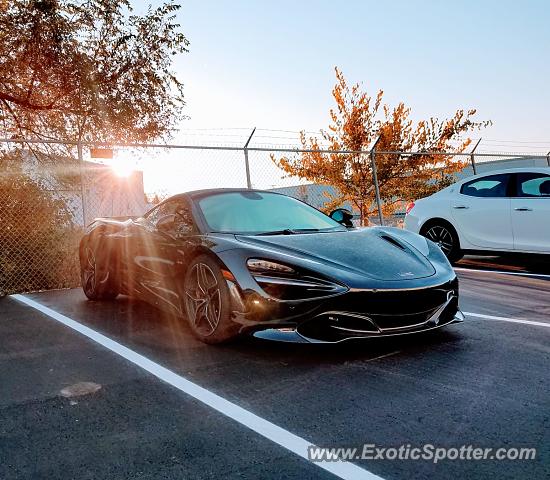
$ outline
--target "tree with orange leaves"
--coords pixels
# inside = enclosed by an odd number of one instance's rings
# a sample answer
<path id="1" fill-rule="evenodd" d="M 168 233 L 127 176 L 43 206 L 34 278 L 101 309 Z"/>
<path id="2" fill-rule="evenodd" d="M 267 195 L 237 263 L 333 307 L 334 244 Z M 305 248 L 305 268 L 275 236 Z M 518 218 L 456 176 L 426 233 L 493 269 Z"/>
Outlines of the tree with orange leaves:
<path id="1" fill-rule="evenodd" d="M 327 195 L 326 211 L 349 202 L 359 213 L 362 225 L 375 210 L 374 188 L 369 150 L 378 138 L 376 159 L 377 173 L 384 213 L 392 213 L 400 202 L 426 196 L 452 183 L 454 174 L 466 165 L 452 155 L 433 155 L 444 152 L 463 153 L 471 142 L 470 138 L 460 139 L 462 133 L 486 127 L 491 121 L 478 122 L 471 120 L 477 110 L 458 110 L 451 118 L 442 120 L 432 118 L 415 123 L 410 119 L 411 109 L 402 103 L 393 108 L 383 104 L 383 90 L 373 98 L 357 84 L 349 86 L 340 70 L 335 68 L 337 83 L 331 92 L 337 107 L 330 110 L 331 123 L 328 130 L 320 130 L 320 138 L 306 136 L 305 132 L 301 131 L 301 143 L 304 150 L 310 150 L 294 157 L 272 158 L 274 162 L 288 174 L 320 184 L 335 187 L 336 193 Z M 417 152 L 413 154 L 389 153 L 384 152 Z M 337 153 L 342 151 L 350 151 L 355 153 Z M 329 150 L 324 153 L 317 150 Z"/>

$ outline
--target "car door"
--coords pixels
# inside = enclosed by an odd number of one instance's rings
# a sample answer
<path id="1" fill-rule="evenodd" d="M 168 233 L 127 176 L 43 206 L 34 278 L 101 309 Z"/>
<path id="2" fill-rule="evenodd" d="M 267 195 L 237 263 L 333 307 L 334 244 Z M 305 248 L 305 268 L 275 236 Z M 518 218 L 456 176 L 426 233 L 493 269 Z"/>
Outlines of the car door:
<path id="1" fill-rule="evenodd" d="M 511 212 L 514 237 L 514 248 L 519 251 L 550 253 L 550 175 L 542 173 L 528 172 L 516 173 L 516 189 L 515 194 L 511 201 Z"/>
<path id="2" fill-rule="evenodd" d="M 170 309 L 179 312 L 180 308 L 178 279 L 185 266 L 185 261 L 190 245 L 186 238 L 196 233 L 196 229 L 186 198 L 176 198 L 165 202 L 142 219 L 140 234 L 134 242 L 132 259 L 135 289 L 142 298 L 150 303 L 165 309 Z"/>
<path id="3" fill-rule="evenodd" d="M 164 202 L 153 209 L 143 217 L 135 221 L 131 227 L 128 237 L 128 241 L 124 242 L 124 255 L 126 259 L 127 269 L 127 275 L 131 293 L 137 297 L 152 304 L 158 304 L 158 298 L 157 289 L 151 288 L 151 285 L 158 281 L 157 269 L 159 262 L 156 244 L 156 239 L 155 231 L 158 220 L 168 214 L 170 206 L 168 202 Z"/>
<path id="4" fill-rule="evenodd" d="M 180 197 L 171 204 L 169 212 L 159 218 L 156 227 L 156 252 L 159 265 L 154 268 L 160 278 L 157 285 L 159 302 L 164 303 L 161 307 L 179 314 L 183 313 L 183 304 L 182 300 L 184 275 L 192 254 L 200 240 L 199 232 L 194 220 L 190 203 L 185 197 Z"/>
<path id="5" fill-rule="evenodd" d="M 460 189 L 451 199 L 451 213 L 460 234 L 465 237 L 468 242 L 481 249 L 504 250 L 513 250 L 513 238 L 510 208 L 511 202 L 509 194 L 511 175 L 507 174 L 494 174 L 472 180 L 461 185 Z"/>

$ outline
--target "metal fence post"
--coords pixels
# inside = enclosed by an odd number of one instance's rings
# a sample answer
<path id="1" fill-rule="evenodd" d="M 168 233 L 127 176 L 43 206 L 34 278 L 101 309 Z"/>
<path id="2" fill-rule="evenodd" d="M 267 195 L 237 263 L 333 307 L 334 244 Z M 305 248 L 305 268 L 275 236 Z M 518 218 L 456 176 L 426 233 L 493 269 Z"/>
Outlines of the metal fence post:
<path id="1" fill-rule="evenodd" d="M 78 158 L 80 177 L 80 186 L 81 200 L 83 220 L 83 226 L 86 227 L 87 223 L 87 211 L 85 190 L 84 186 L 83 161 L 83 146 L 81 141 L 79 138 L 77 145 Z"/>
<path id="2" fill-rule="evenodd" d="M 476 175 L 477 173 L 477 169 L 476 167 L 474 153 L 480 143 L 482 139 L 483 138 L 480 138 L 475 145 L 470 154 L 471 164 L 472 164 L 473 174 Z"/>
<path id="3" fill-rule="evenodd" d="M 251 180 L 249 163 L 248 154 L 248 146 L 256 130 L 256 127 L 254 127 L 244 147 L 245 166 L 246 172 L 247 188 L 250 189 L 252 188 Z"/>
<path id="4" fill-rule="evenodd" d="M 546 156 L 547 164 L 550 168 L 550 151 L 549 151 Z"/>
<path id="5" fill-rule="evenodd" d="M 377 206 L 379 221 L 382 227 L 384 223 L 382 212 L 380 194 L 378 181 L 377 174 L 376 162 L 375 157 L 376 153 L 375 152 L 377 144 L 381 137 L 378 137 L 370 152 L 370 156 L 372 172 L 374 186 L 375 188 L 375 194 Z"/>

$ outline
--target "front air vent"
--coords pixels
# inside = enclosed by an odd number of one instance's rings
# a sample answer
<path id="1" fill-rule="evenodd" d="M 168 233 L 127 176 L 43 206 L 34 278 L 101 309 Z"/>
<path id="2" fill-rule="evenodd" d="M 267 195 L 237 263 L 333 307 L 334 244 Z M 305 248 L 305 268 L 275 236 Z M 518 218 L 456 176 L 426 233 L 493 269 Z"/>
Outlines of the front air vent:
<path id="1" fill-rule="evenodd" d="M 401 249 L 401 250 L 405 250 L 405 247 L 395 239 L 393 237 L 386 235 L 381 235 L 380 237 L 393 245 Z"/>

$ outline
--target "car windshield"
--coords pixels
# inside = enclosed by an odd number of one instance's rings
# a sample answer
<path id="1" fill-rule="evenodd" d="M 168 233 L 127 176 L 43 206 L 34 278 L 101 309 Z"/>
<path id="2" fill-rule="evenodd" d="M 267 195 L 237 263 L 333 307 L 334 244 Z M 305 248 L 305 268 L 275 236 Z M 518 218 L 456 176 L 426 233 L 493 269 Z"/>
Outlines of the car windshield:
<path id="1" fill-rule="evenodd" d="M 346 231 L 344 227 L 321 212 L 302 202 L 290 197 L 274 193 L 249 191 L 251 192 L 228 192 L 211 195 L 200 199 L 198 203 L 210 230 L 215 232 L 232 233 L 252 233 L 256 234 L 277 233 L 283 234 L 328 231 Z"/>

